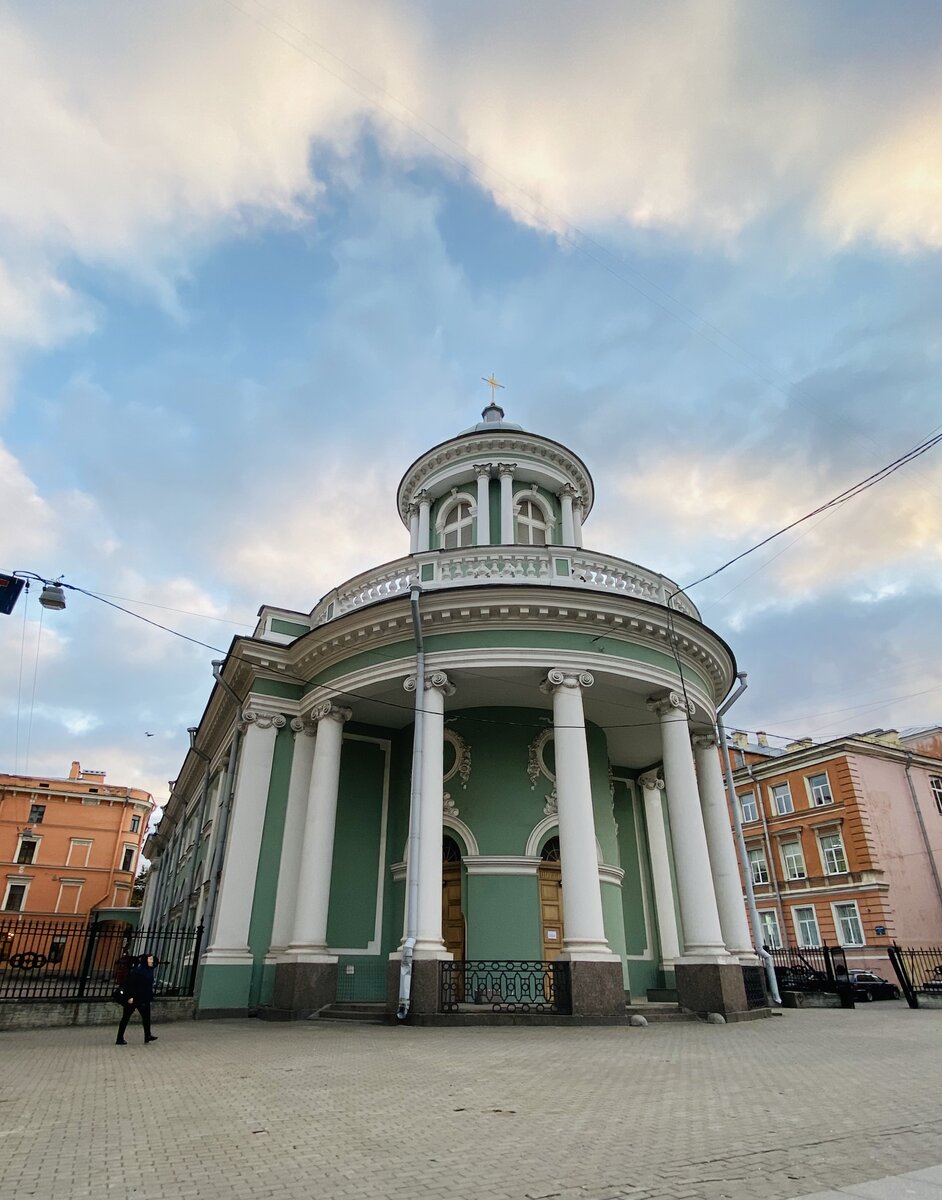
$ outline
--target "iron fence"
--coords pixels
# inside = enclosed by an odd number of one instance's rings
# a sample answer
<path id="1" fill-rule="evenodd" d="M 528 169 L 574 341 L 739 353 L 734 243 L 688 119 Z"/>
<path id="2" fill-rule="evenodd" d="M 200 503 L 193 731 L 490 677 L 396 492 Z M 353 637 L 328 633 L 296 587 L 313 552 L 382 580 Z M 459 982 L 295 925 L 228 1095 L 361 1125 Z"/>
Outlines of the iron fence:
<path id="1" fill-rule="evenodd" d="M 773 961 L 779 991 L 820 992 L 839 995 L 843 1007 L 854 1007 L 853 987 L 848 972 L 844 948 L 823 945 L 815 947 L 795 947 L 776 949 L 765 947 Z"/>
<path id="2" fill-rule="evenodd" d="M 147 953 L 156 957 L 155 997 L 192 996 L 204 927 L 184 929 L 151 928 L 134 930 L 123 922 L 67 921 L 14 918 L 0 921 L 0 1001 L 83 1000 L 108 1000 L 116 983 L 122 982 L 135 957 Z"/>
<path id="3" fill-rule="evenodd" d="M 530 960 L 456 960 L 440 962 L 440 1008 L 444 1013 L 485 1007 L 495 1012 L 572 1014 L 570 971 L 569 962 Z"/>
<path id="4" fill-rule="evenodd" d="M 902 948 L 895 944 L 888 948 L 888 955 L 910 1008 L 919 1008 L 919 996 L 942 1001 L 942 947 L 916 948 Z"/>

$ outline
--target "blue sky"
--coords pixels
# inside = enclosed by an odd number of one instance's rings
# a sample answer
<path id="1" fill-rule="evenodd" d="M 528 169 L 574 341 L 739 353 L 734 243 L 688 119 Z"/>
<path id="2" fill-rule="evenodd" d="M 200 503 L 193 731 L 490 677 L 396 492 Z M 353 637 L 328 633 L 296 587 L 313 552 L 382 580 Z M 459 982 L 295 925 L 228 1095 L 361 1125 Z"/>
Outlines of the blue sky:
<path id="1" fill-rule="evenodd" d="M 305 609 L 337 582 L 407 550 L 393 500 L 400 473 L 425 448 L 472 424 L 488 396 L 480 377 L 496 370 L 509 418 L 572 446 L 593 470 L 598 495 L 585 543 L 689 582 L 913 446 L 942 424 L 942 15 L 936 4 L 691 2 L 407 4 L 159 0 L 145 7 L 95 1 L 76 5 L 0 3 L 0 154 L 0 567 L 59 575 L 215 646 L 250 628 L 263 601 Z M 707 621 L 729 639 L 751 680 L 735 721 L 792 738 L 942 720 L 940 589 L 942 454 L 936 450 L 838 513 L 805 527 L 692 592 Z M 0 621 L 0 767 L 62 775 L 73 758 L 164 798 L 209 689 L 211 653 L 71 594 L 66 612 L 40 617 L 34 600 Z"/>

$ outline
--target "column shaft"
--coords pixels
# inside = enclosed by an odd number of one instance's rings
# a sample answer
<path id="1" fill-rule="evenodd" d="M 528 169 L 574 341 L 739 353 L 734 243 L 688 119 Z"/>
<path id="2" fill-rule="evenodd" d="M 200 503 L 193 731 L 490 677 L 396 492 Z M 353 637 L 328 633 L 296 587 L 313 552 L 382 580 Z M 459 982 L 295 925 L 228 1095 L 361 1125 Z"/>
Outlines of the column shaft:
<path id="1" fill-rule="evenodd" d="M 271 939 L 271 953 L 283 952 L 291 940 L 293 933 L 301 868 L 302 847 L 313 764 L 315 727 L 303 720 L 295 718 L 290 722 L 294 734 L 294 745 L 278 876 L 278 887 Z"/>
<path id="2" fill-rule="evenodd" d="M 513 503 L 513 482 L 514 464 L 498 464 L 500 483 L 500 515 L 501 521 L 500 538 L 501 544 L 508 545 L 515 543 Z"/>
<path id="3" fill-rule="evenodd" d="M 662 799 L 663 781 L 655 775 L 646 775 L 641 777 L 646 826 L 650 856 L 661 954 L 662 960 L 669 965 L 681 954 L 677 926 Z"/>
<path id="4" fill-rule="evenodd" d="M 559 494 L 561 504 L 562 526 L 562 545 L 567 546 L 575 546 L 575 538 L 573 504 L 573 489 L 567 486 L 562 489 Z"/>
<path id="5" fill-rule="evenodd" d="M 430 511 L 431 497 L 425 492 L 418 494 L 417 501 L 419 506 L 418 513 L 418 538 L 417 552 L 424 552 L 430 550 Z"/>
<path id="6" fill-rule="evenodd" d="M 419 547 L 419 511 L 417 506 L 413 504 L 408 507 L 410 538 L 410 553 L 414 553 L 418 551 Z"/>
<path id="7" fill-rule="evenodd" d="M 490 545 L 490 509 L 489 502 L 490 464 L 476 465 L 474 469 L 477 475 L 477 545 L 484 546 Z"/>
<path id="8" fill-rule="evenodd" d="M 419 821 L 417 930 L 414 955 L 419 958 L 448 958 L 442 938 L 442 836 L 444 753 L 444 702 L 446 694 L 453 694 L 454 689 L 444 672 L 434 671 L 426 675 L 423 697 L 422 764 Z"/>

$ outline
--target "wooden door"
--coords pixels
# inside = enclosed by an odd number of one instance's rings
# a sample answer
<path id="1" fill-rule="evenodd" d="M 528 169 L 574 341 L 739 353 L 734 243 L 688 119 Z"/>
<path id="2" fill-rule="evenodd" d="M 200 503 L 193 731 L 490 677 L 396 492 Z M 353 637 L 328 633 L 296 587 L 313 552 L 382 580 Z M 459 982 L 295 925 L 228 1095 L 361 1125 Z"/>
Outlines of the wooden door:
<path id="1" fill-rule="evenodd" d="M 445 861 L 443 865 L 442 913 L 443 938 L 446 949 L 452 953 L 455 960 L 463 960 L 465 956 L 465 921 L 461 901 L 462 863 Z"/>
<path id="2" fill-rule="evenodd" d="M 561 878 L 561 868 L 559 862 L 551 862 L 543 861 L 538 869 L 542 934 L 542 956 L 545 961 L 552 961 L 558 957 L 562 949 L 564 933 L 563 918 L 563 904 Z"/>

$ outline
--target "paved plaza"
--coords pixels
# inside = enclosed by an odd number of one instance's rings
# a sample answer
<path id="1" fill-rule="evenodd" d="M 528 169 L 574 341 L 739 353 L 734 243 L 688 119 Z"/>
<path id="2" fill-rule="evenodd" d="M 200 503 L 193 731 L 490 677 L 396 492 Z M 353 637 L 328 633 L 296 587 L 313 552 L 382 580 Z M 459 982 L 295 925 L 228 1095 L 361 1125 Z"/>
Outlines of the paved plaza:
<path id="1" fill-rule="evenodd" d="M 96 1197 L 171 1200 L 194 1197 L 224 1200 L 367 1197 L 440 1200 L 783 1200 L 923 1170 L 942 1162 L 942 1117 L 939 1112 L 942 1011 L 911 1011 L 899 1001 L 842 1010 L 788 1011 L 769 1020 L 735 1026 L 678 1023 L 636 1028 L 411 1029 L 318 1022 L 276 1026 L 252 1020 L 178 1023 L 159 1027 L 160 1041 L 146 1048 L 136 1021 L 127 1048 L 115 1048 L 113 1028 L 38 1030 L 0 1034 L 0 1200 Z M 942 1199 L 942 1171 L 900 1180 L 852 1195 Z"/>

